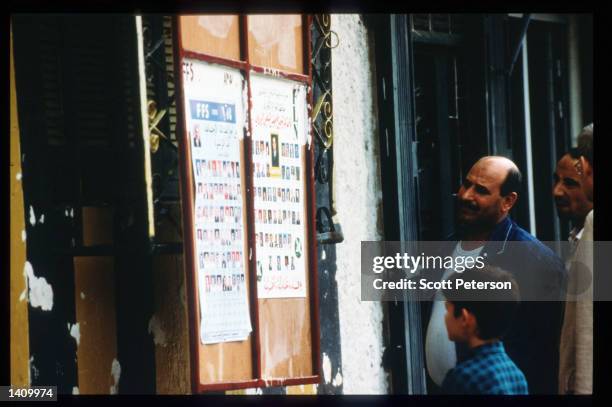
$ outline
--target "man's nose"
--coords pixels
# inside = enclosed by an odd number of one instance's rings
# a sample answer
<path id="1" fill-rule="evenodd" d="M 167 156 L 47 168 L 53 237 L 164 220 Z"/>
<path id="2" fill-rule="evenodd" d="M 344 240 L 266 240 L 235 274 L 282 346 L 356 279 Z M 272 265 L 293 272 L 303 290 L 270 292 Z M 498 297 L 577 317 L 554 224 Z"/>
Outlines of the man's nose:
<path id="1" fill-rule="evenodd" d="M 471 200 L 473 197 L 473 188 L 471 185 L 469 188 L 461 187 L 457 195 L 459 199 L 464 200 Z"/>
<path id="2" fill-rule="evenodd" d="M 553 185 L 553 196 L 556 197 L 562 197 L 563 195 L 563 190 L 561 187 L 560 182 L 558 182 Z"/>

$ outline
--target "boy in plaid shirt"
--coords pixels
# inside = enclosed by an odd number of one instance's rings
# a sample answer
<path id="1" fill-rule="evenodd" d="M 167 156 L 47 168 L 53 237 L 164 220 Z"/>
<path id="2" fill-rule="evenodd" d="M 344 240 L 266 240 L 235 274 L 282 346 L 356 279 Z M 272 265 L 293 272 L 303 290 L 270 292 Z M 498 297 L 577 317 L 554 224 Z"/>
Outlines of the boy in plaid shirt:
<path id="1" fill-rule="evenodd" d="M 507 355 L 500 339 L 510 326 L 519 302 L 519 294 L 516 282 L 509 273 L 490 266 L 484 268 L 467 270 L 462 273 L 456 273 L 449 277 L 451 283 L 450 288 L 442 290 L 446 301 L 446 309 L 445 322 L 449 339 L 455 342 L 457 346 L 468 346 L 467 358 L 459 360 L 456 366 L 447 373 L 442 384 L 442 392 L 446 394 L 528 394 L 528 387 L 524 374 Z M 482 282 L 510 282 L 512 288 L 507 290 L 468 290 L 457 286 L 457 280 Z"/>

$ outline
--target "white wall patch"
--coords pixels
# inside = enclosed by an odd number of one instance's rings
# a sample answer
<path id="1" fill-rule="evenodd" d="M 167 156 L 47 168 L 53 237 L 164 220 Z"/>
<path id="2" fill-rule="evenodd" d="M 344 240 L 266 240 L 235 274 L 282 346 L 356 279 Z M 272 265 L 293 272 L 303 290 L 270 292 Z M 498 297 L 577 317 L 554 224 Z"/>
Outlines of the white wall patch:
<path id="1" fill-rule="evenodd" d="M 76 339 L 77 345 L 78 347 L 80 343 L 80 334 L 79 323 L 77 323 L 73 325 L 68 324 L 68 328 L 71 336 Z"/>
<path id="2" fill-rule="evenodd" d="M 323 360 L 322 365 L 324 378 L 324 382 L 326 383 L 330 383 L 331 379 L 331 373 L 332 369 L 331 362 L 327 354 L 323 353 Z"/>
<path id="3" fill-rule="evenodd" d="M 30 206 L 30 216 L 29 220 L 31 225 L 34 226 L 35 226 L 36 222 L 36 217 L 32 206 Z"/>
<path id="4" fill-rule="evenodd" d="M 83 301 L 86 297 L 84 293 L 82 291 L 80 294 L 81 299 L 83 299 Z"/>
<path id="5" fill-rule="evenodd" d="M 340 375 L 340 371 L 338 371 L 332 383 L 333 386 L 338 387 L 342 385 L 343 379 L 341 373 Z"/>
<path id="6" fill-rule="evenodd" d="M 25 242 L 27 237 L 27 235 L 25 230 L 26 229 L 22 230 L 21 235 L 22 241 Z"/>
<path id="7" fill-rule="evenodd" d="M 29 363 L 28 376 L 28 384 L 31 384 L 31 378 L 32 362 L 34 361 L 34 357 L 32 356 L 31 356 L 28 362 Z"/>
<path id="8" fill-rule="evenodd" d="M 44 311 L 50 311 L 53 307 L 53 291 L 51 286 L 44 277 L 35 277 L 32 266 L 27 260 L 24 267 L 24 272 L 27 276 L 27 285 L 29 289 L 29 301 L 32 307 L 39 307 Z"/>
<path id="9" fill-rule="evenodd" d="M 74 218 L 74 210 L 75 209 L 71 208 L 70 213 L 70 217 L 73 218 Z"/>
<path id="10" fill-rule="evenodd" d="M 112 365 L 111 368 L 111 376 L 113 377 L 114 383 L 110 388 L 110 394 L 117 394 L 118 392 L 118 388 L 121 372 L 121 367 L 119 361 L 116 360 L 118 359 L 113 359 Z"/>
<path id="11" fill-rule="evenodd" d="M 21 172 L 20 172 L 16 174 L 16 178 L 19 182 L 20 180 L 21 182 L 22 176 Z"/>
<path id="12" fill-rule="evenodd" d="M 29 361 L 30 371 L 29 370 L 30 376 L 30 383 L 32 382 L 31 377 L 33 373 L 33 378 L 36 379 L 38 378 L 40 373 L 39 369 L 37 369 L 33 362 L 34 362 L 34 357 L 31 357 Z"/>
<path id="13" fill-rule="evenodd" d="M 72 392 L 73 395 L 78 395 L 80 394 L 79 389 L 78 387 L 74 386 Z"/>
<path id="14" fill-rule="evenodd" d="M 167 345 L 166 337 L 165 333 L 161 327 L 161 324 L 159 320 L 156 315 L 153 315 L 149 322 L 148 328 L 148 332 L 153 335 L 153 338 L 155 345 L 160 345 L 164 347 Z"/>
<path id="15" fill-rule="evenodd" d="M 39 220 L 39 223 L 44 224 L 45 216 L 46 215 L 42 214 Z"/>

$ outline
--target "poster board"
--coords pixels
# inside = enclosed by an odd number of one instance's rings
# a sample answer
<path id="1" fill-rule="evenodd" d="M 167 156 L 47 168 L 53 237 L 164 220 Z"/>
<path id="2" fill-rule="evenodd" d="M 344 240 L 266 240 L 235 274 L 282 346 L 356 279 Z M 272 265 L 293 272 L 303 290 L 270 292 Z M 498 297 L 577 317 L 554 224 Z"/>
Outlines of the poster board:
<path id="1" fill-rule="evenodd" d="M 314 240 L 313 152 L 310 146 L 310 122 L 307 115 L 311 96 L 308 91 L 309 77 L 301 77 L 297 80 L 264 73 L 264 69 L 241 62 L 227 60 L 182 48 L 180 39 L 189 33 L 182 31 L 177 17 L 178 53 L 175 66 L 180 67 L 177 103 L 178 113 L 185 262 L 187 274 L 189 301 L 192 385 L 194 392 L 311 383 L 319 383 L 319 338 Z"/>
<path id="2" fill-rule="evenodd" d="M 199 355 L 197 359 L 199 381 L 204 384 L 241 380 L 253 378 L 251 334 L 252 330 L 248 270 L 248 243 L 246 228 L 245 186 L 244 141 L 245 105 L 243 94 L 246 85 L 241 72 L 235 69 L 187 58 L 183 60 L 183 82 L 184 124 L 189 154 L 184 154 L 187 160 L 192 181 L 189 186 L 193 192 L 192 197 L 191 222 L 192 239 L 185 239 L 193 248 L 191 259 L 196 306 L 192 323 L 196 326 Z M 225 369 L 226 360 L 220 356 L 227 353 L 234 358 L 231 369 Z"/>
<path id="3" fill-rule="evenodd" d="M 308 274 L 309 266 L 307 252 L 308 245 L 307 222 L 306 166 L 308 130 L 306 86 L 296 82 L 252 73 L 250 84 L 252 107 L 251 111 L 254 203 L 257 252 L 257 292 L 260 320 L 261 371 L 265 379 L 284 377 L 307 376 L 313 375 L 311 336 L 311 306 L 308 296 L 309 283 Z"/>

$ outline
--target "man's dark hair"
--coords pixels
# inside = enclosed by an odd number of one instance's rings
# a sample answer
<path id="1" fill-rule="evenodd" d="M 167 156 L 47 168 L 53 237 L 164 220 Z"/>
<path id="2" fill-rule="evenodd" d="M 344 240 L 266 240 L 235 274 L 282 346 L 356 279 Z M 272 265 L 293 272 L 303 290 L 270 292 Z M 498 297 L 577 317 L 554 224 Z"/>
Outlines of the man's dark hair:
<path id="1" fill-rule="evenodd" d="M 565 155 L 569 154 L 570 157 L 574 159 L 579 159 L 580 155 L 581 155 L 580 152 L 577 147 L 571 147 L 568 151 L 563 153 L 559 156 L 557 161 L 560 161 Z"/>
<path id="2" fill-rule="evenodd" d="M 584 156 L 593 167 L 594 162 L 593 157 L 593 124 L 591 124 L 585 127 L 584 127 L 581 133 L 578 137 L 578 148 L 582 156 Z"/>
<path id="3" fill-rule="evenodd" d="M 577 148 L 570 150 L 570 154 L 574 159 L 578 159 L 583 155 L 592 167 L 593 165 L 593 123 L 584 127 L 581 132 L 578 136 L 578 144 Z"/>
<path id="4" fill-rule="evenodd" d="M 511 325 L 520 301 L 520 294 L 518 284 L 511 274 L 496 267 L 485 265 L 482 269 L 474 268 L 468 269 L 461 273 L 454 273 L 449 278 L 451 288 L 442 289 L 443 296 L 454 305 L 454 316 L 458 318 L 463 308 L 475 316 L 477 324 L 477 334 L 480 339 L 485 340 L 503 337 Z M 456 282 L 457 278 L 466 281 L 503 283 L 508 282 L 512 285 L 510 289 L 466 289 L 462 286 L 457 289 Z"/>
<path id="5" fill-rule="evenodd" d="M 501 196 L 506 196 L 512 192 L 516 192 L 518 194 L 520 190 L 522 181 L 522 174 L 518 168 L 510 168 L 506 177 L 500 188 L 500 192 Z"/>

